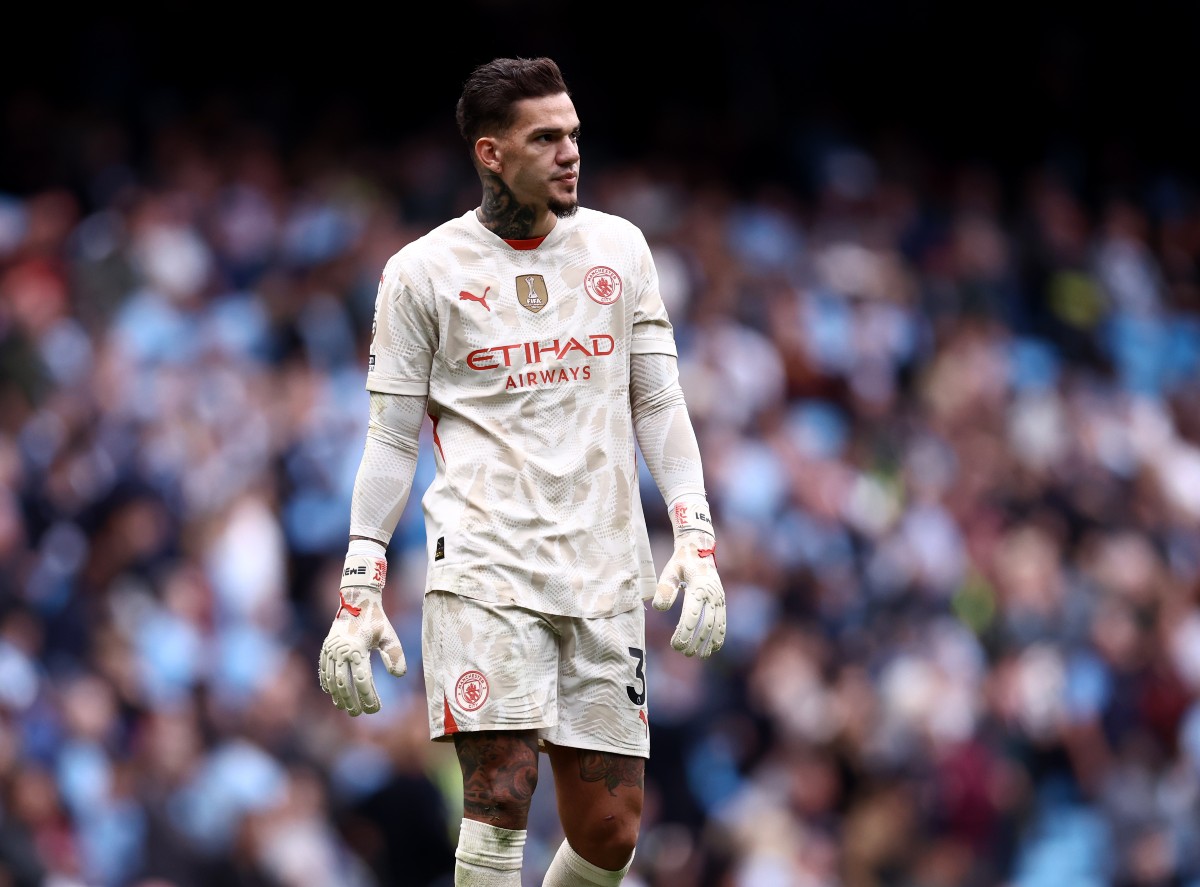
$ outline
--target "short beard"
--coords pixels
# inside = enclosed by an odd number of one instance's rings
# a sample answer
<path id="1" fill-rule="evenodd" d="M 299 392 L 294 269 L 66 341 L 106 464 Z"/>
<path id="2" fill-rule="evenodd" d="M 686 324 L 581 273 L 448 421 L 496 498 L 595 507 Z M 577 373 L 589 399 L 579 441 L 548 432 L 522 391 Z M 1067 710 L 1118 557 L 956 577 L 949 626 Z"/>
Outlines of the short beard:
<path id="1" fill-rule="evenodd" d="M 577 200 L 566 201 L 550 200 L 547 204 L 547 208 L 558 218 L 568 218 L 572 216 L 577 212 L 579 205 Z"/>

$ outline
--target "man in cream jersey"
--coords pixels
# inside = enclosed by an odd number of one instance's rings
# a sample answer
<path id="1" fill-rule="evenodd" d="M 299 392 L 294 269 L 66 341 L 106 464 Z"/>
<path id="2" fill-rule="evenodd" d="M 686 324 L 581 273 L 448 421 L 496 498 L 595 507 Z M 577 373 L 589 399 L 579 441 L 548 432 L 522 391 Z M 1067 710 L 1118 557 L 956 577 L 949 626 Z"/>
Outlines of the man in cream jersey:
<path id="1" fill-rule="evenodd" d="M 464 810 L 456 853 L 455 885 L 519 885 L 528 816 L 542 750 L 550 757 L 564 839 L 543 884 L 619 885 L 631 866 L 640 825 L 649 742 L 645 600 L 666 611 L 683 591 L 683 608 L 671 645 L 685 655 L 709 656 L 724 643 L 726 614 L 698 445 L 678 378 L 675 342 L 649 247 L 640 229 L 623 218 L 578 206 L 579 120 L 559 68 L 551 59 L 496 59 L 473 70 L 458 101 L 457 120 L 484 188 L 481 205 L 405 246 L 386 263 L 378 291 L 369 370 L 370 416 L 350 514 L 350 539 L 336 616 L 320 655 L 320 682 L 338 707 L 355 716 L 380 709 L 369 661 L 374 649 L 396 677 L 406 672 L 405 655 L 382 607 L 387 544 L 411 492 L 423 419 L 431 418 L 436 476 L 423 498 L 430 563 L 423 606 L 423 662 L 432 739 L 454 742 L 463 774 Z M 656 581 L 639 494 L 635 444 L 662 494 L 674 533 L 674 552 Z"/>

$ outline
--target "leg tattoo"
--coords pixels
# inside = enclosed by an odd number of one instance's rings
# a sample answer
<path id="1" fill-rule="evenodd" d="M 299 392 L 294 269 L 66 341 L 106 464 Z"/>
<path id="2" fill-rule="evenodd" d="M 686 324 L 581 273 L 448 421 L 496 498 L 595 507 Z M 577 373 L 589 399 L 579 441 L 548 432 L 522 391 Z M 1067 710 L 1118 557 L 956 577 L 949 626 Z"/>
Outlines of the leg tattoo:
<path id="1" fill-rule="evenodd" d="M 464 811 L 469 817 L 506 829 L 525 829 L 528 811 L 538 779 L 538 750 L 536 733 L 483 732 L 455 735 L 455 744 L 463 777 Z"/>
<path id="2" fill-rule="evenodd" d="M 589 750 L 579 750 L 580 778 L 586 782 L 603 782 L 611 795 L 616 795 L 615 789 L 620 786 L 643 788 L 645 762 L 643 758 Z"/>

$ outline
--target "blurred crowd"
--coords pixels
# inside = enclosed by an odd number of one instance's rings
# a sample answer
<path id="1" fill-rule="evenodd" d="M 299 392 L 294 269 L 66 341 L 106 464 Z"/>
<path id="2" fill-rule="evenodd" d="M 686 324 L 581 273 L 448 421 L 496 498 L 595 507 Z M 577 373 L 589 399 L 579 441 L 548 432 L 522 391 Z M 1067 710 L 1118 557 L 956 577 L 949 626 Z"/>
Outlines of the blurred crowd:
<path id="1" fill-rule="evenodd" d="M 585 141 L 582 202 L 633 219 L 650 239 L 680 346 L 680 372 L 703 450 L 731 622 L 725 650 L 703 663 L 669 650 L 676 614 L 648 611 L 651 744 L 644 823 L 630 887 L 1152 887 L 1200 884 L 1200 350 L 1200 204 L 1192 182 L 1173 176 L 1090 189 L 1051 164 L 1008 178 L 983 163 L 938 164 L 923 156 L 833 140 L 806 155 L 801 175 L 746 187 L 656 163 L 589 163 Z M 420 607 L 426 561 L 420 494 L 434 471 L 426 440 L 414 493 L 390 547 L 388 609 L 408 653 L 409 675 L 397 681 L 376 667 L 383 711 L 351 720 L 318 690 L 316 655 L 333 614 L 367 412 L 364 377 L 375 290 L 386 257 L 432 226 L 477 204 L 480 190 L 460 142 L 430 131 L 393 146 L 289 145 L 250 119 L 180 118 L 159 126 L 137 158 L 118 126 L 93 119 L 72 130 L 72 178 L 0 200 L 0 887 L 449 887 L 461 780 L 451 748 L 428 742 L 420 664 Z M 560 839 L 547 770 L 531 818 L 526 882 L 536 886 Z M 671 536 L 653 480 L 641 478 L 658 563 Z"/>

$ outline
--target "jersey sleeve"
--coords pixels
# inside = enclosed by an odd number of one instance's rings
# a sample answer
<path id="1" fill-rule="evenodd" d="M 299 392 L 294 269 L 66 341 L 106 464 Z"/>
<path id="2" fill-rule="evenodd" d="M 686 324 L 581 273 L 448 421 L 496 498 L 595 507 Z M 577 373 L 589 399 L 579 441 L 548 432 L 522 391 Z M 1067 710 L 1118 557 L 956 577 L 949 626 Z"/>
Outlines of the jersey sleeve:
<path id="1" fill-rule="evenodd" d="M 370 397 L 370 415 L 364 448 L 353 490 L 350 517 L 350 535 L 372 539 L 387 545 L 408 501 L 419 455 L 419 436 L 425 416 L 426 398 L 414 396 L 396 396 L 374 393 Z"/>
<path id="2" fill-rule="evenodd" d="M 662 354 L 677 356 L 673 328 L 660 292 L 658 274 L 651 250 L 643 235 L 638 231 L 636 235 L 640 246 L 640 270 L 630 347 L 631 354 Z"/>
<path id="3" fill-rule="evenodd" d="M 631 357 L 631 411 L 638 444 L 646 465 L 667 505 L 683 494 L 705 495 L 702 464 L 698 443 L 679 380 L 676 359 L 668 356 L 643 354 Z"/>
<path id="4" fill-rule="evenodd" d="M 415 285 L 402 260 L 403 252 L 391 258 L 385 267 L 376 296 L 366 388 L 373 392 L 419 396 L 428 394 L 430 373 L 438 338 L 436 313 L 433 306 L 432 292 L 423 292 Z"/>

